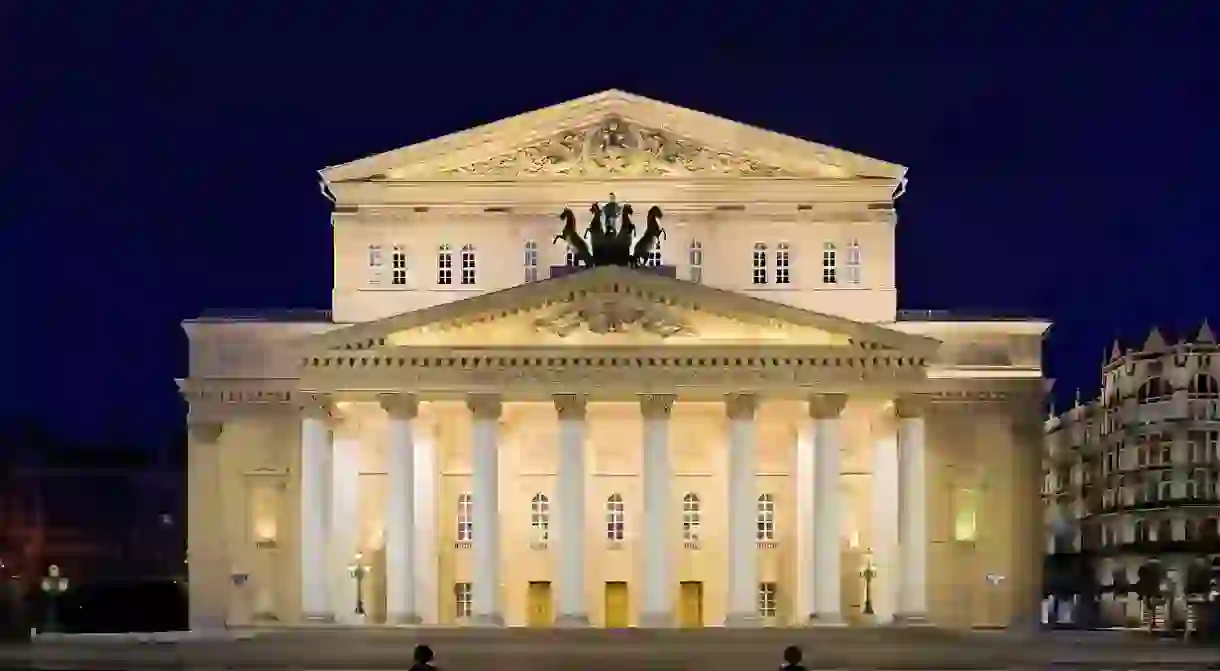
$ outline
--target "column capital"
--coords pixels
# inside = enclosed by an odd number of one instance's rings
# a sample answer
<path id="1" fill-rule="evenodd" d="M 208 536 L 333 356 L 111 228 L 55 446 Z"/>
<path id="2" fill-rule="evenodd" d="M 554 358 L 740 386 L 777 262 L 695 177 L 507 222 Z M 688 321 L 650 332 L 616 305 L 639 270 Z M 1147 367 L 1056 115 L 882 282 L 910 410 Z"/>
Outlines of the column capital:
<path id="1" fill-rule="evenodd" d="M 830 393 L 828 394 L 812 394 L 807 398 L 809 416 L 813 419 L 836 419 L 843 413 L 847 400 L 847 394 Z"/>
<path id="2" fill-rule="evenodd" d="M 556 411 L 560 420 L 584 420 L 586 417 L 588 396 L 584 394 L 556 394 L 552 397 Z"/>
<path id="3" fill-rule="evenodd" d="M 670 394 L 642 394 L 638 397 L 642 416 L 646 419 L 667 419 L 670 417 L 673 405 L 677 396 Z"/>
<path id="4" fill-rule="evenodd" d="M 466 398 L 466 404 L 475 419 L 484 420 L 497 420 L 501 417 L 502 407 L 501 396 L 494 394 L 469 394 Z"/>
<path id="5" fill-rule="evenodd" d="M 725 395 L 725 408 L 727 416 L 733 420 L 747 420 L 754 419 L 759 403 L 758 395 L 751 393 L 731 393 Z"/>
<path id="6" fill-rule="evenodd" d="M 377 395 L 381 406 L 391 418 L 396 419 L 412 420 L 418 416 L 419 406 L 419 400 L 415 394 L 407 393 L 385 393 Z"/>
<path id="7" fill-rule="evenodd" d="M 920 395 L 913 394 L 900 396 L 894 400 L 894 408 L 896 417 L 900 419 L 908 419 L 923 418 L 929 410 L 931 403 L 931 398 L 926 395 Z"/>
<path id="8" fill-rule="evenodd" d="M 333 404 L 329 396 L 321 394 L 308 394 L 301 397 L 298 403 L 298 407 L 302 418 L 315 419 L 331 419 L 333 411 Z"/>
<path id="9" fill-rule="evenodd" d="M 191 438 L 201 443 L 208 444 L 213 444 L 218 441 L 223 430 L 223 423 L 216 421 L 204 421 L 196 420 L 192 421 L 188 420 L 188 430 Z"/>

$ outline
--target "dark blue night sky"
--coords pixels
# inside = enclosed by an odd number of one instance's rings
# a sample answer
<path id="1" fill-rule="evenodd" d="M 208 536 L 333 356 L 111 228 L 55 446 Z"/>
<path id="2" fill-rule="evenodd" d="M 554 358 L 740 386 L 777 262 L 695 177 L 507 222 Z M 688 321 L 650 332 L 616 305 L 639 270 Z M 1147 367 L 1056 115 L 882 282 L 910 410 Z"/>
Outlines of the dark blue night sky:
<path id="1" fill-rule="evenodd" d="M 867 3 L 834 4 L 834 8 L 805 14 L 728 15 L 709 3 L 600 4 L 586 14 L 539 5 L 431 3 L 425 12 L 358 11 L 391 3 L 0 2 L 3 140 L 0 145 L 3 276 L 5 291 L 3 420 L 37 419 L 80 438 L 118 434 L 150 445 L 172 438 L 184 412 L 172 383 L 186 368 L 185 338 L 178 323 L 208 307 L 327 307 L 331 282 L 329 204 L 318 192 L 316 169 L 608 88 L 617 88 L 910 166 L 910 188 L 899 204 L 900 306 L 1033 314 L 1054 319 L 1047 362 L 1064 404 L 1075 386 L 1093 387 L 1103 352 L 1115 335 L 1141 341 L 1152 323 L 1176 333 L 1220 312 L 1217 288 L 1216 156 L 1220 156 L 1220 6 L 1215 3 L 1093 2 L 970 3 Z"/>

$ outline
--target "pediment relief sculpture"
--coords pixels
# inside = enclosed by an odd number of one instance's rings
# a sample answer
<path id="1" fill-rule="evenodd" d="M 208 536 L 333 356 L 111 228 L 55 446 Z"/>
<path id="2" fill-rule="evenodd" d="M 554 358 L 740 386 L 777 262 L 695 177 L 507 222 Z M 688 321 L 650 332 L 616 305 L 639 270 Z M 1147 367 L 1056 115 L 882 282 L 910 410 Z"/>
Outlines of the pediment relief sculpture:
<path id="1" fill-rule="evenodd" d="M 602 296 L 590 295 L 578 299 L 573 303 L 558 306 L 534 321 L 534 328 L 562 337 L 566 337 L 582 329 L 598 335 L 640 333 L 666 338 L 681 335 L 695 335 L 694 329 L 675 312 L 661 305 L 647 302 L 640 298 L 627 295 L 610 295 Z"/>
<path id="2" fill-rule="evenodd" d="M 530 146 L 468 165 L 447 169 L 442 173 L 458 176 L 509 178 L 536 176 L 543 177 L 578 177 L 611 175 L 628 177 L 675 176 L 702 174 L 729 176 L 783 176 L 788 173 L 781 168 L 682 139 L 664 131 L 647 128 L 610 115 L 599 123 L 565 132 Z"/>

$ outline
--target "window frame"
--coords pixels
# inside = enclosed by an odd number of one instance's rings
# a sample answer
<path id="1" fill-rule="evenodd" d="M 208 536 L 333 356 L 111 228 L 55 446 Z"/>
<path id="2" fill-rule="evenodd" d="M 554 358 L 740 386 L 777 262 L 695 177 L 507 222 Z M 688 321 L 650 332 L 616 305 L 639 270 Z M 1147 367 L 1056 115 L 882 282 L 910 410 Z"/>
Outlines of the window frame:
<path id="1" fill-rule="evenodd" d="M 689 272 L 688 276 L 690 281 L 696 283 L 702 283 L 703 279 L 703 270 L 704 256 L 702 243 L 697 240 L 691 240 L 688 246 L 688 268 Z"/>
<path id="2" fill-rule="evenodd" d="M 409 278 L 408 260 L 405 246 L 401 245 L 393 245 L 391 251 L 391 280 L 390 285 L 398 287 L 402 287 L 407 286 Z"/>
<path id="3" fill-rule="evenodd" d="M 544 544 L 549 542 L 550 502 L 548 497 L 543 492 L 537 492 L 530 502 L 531 516 L 531 529 L 533 536 L 533 540 Z"/>
<path id="4" fill-rule="evenodd" d="M 438 246 L 437 251 L 437 285 L 442 286 L 453 286 L 453 253 L 450 245 L 446 243 Z"/>
<path id="5" fill-rule="evenodd" d="M 702 507 L 700 498 L 696 492 L 686 492 L 683 497 L 682 520 L 682 538 L 684 542 L 696 544 L 699 540 L 699 532 L 701 524 Z"/>
<path id="6" fill-rule="evenodd" d="M 468 492 L 463 492 L 458 494 L 456 520 L 455 541 L 461 543 L 468 543 L 473 542 L 473 500 L 472 493 Z"/>
<path id="7" fill-rule="evenodd" d="M 476 249 L 473 244 L 464 244 L 460 251 L 461 273 L 460 282 L 462 286 L 475 286 L 477 283 L 477 262 Z"/>
<path id="8" fill-rule="evenodd" d="M 776 510 L 774 494 L 769 493 L 760 493 L 756 499 L 756 542 L 761 543 L 775 543 Z"/>
<path id="9" fill-rule="evenodd" d="M 752 286 L 766 286 L 769 280 L 768 273 L 768 265 L 767 261 L 768 251 L 767 243 L 757 242 L 753 245 L 752 258 Z"/>
<path id="10" fill-rule="evenodd" d="M 524 259 L 524 283 L 538 282 L 539 277 L 539 260 L 540 256 L 537 241 L 533 240 L 526 240 L 523 245 Z"/>
<path id="11" fill-rule="evenodd" d="M 609 543 L 622 543 L 625 539 L 625 505 L 622 495 L 616 492 L 608 496 L 605 503 L 606 538 Z"/>
<path id="12" fill-rule="evenodd" d="M 822 259 L 822 284 L 835 285 L 839 284 L 838 279 L 838 269 L 837 248 L 834 242 L 827 241 L 823 244 Z"/>
<path id="13" fill-rule="evenodd" d="M 790 248 L 787 242 L 779 242 L 777 246 L 775 254 L 775 284 L 780 285 L 791 285 L 791 267 Z"/>

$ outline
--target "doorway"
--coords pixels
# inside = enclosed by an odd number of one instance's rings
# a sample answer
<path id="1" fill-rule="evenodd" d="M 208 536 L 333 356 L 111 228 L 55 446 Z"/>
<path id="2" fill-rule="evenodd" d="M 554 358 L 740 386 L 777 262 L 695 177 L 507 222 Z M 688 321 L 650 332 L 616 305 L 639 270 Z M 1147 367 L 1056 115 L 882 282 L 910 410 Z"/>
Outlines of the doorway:
<path id="1" fill-rule="evenodd" d="M 701 582 L 695 581 L 685 581 L 680 583 L 679 604 L 679 627 L 684 628 L 699 628 L 703 626 L 703 612 L 702 608 L 703 596 L 703 586 Z"/>
<path id="2" fill-rule="evenodd" d="M 606 582 L 605 586 L 604 601 L 604 628 L 625 628 L 629 626 L 629 603 L 628 586 L 626 582 Z"/>
<path id="3" fill-rule="evenodd" d="M 527 601 L 527 623 L 529 627 L 543 628 L 553 626 L 551 582 L 530 582 L 528 586 Z"/>

